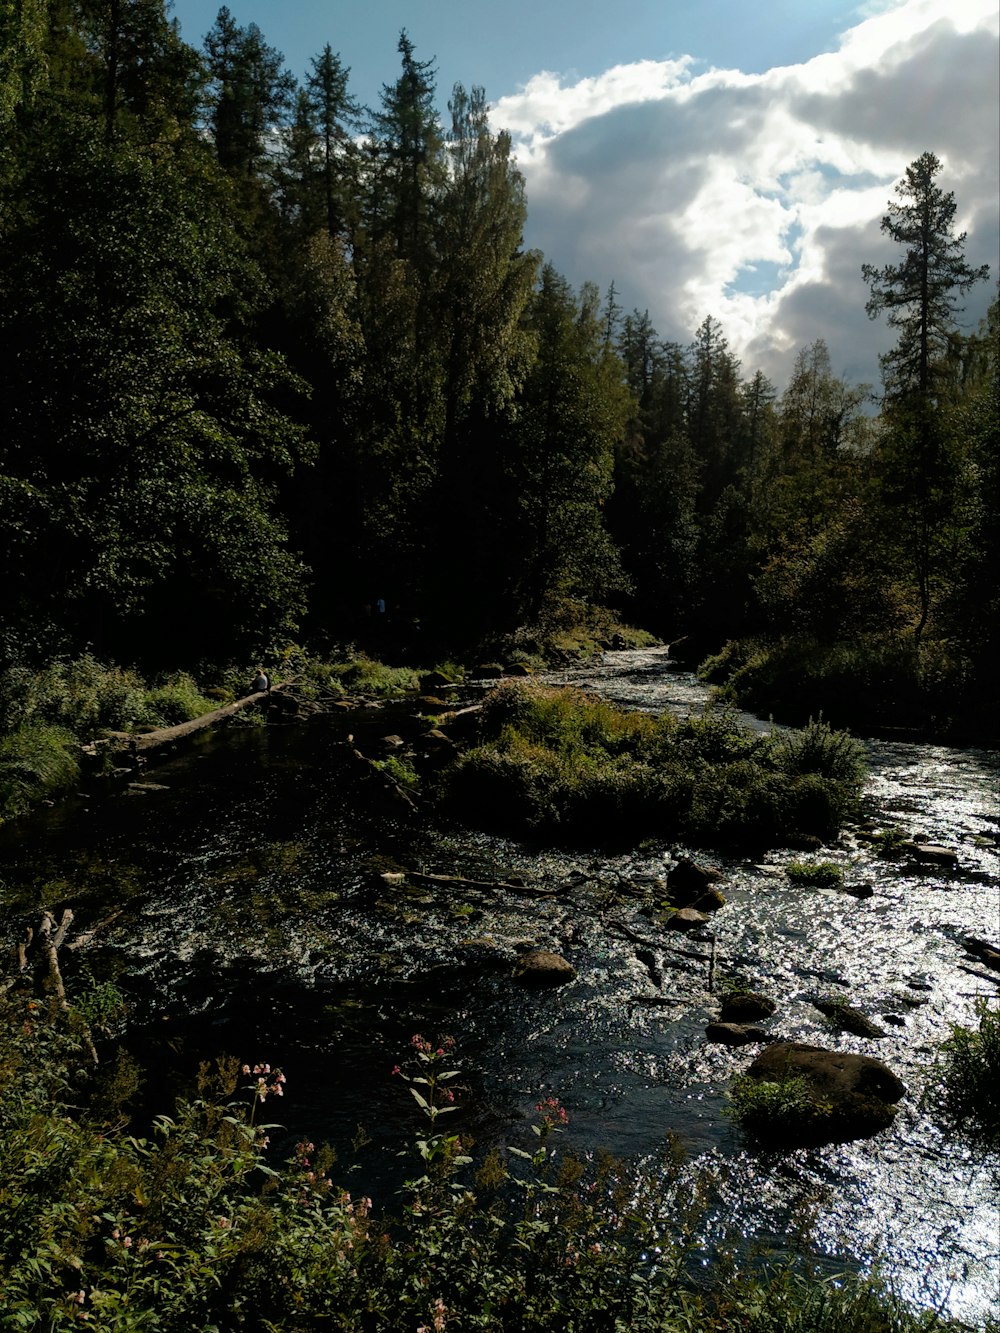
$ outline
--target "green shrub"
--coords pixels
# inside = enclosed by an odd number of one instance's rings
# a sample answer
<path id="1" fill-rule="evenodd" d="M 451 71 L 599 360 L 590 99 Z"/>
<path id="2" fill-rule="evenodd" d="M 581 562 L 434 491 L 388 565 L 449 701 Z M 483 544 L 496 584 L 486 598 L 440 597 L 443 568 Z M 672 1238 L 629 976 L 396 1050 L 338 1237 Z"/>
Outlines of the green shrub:
<path id="1" fill-rule="evenodd" d="M 991 1011 L 988 1001 L 981 999 L 976 1002 L 978 1029 L 956 1026 L 941 1048 L 940 1089 L 943 1106 L 947 1113 L 994 1147 L 1000 1147 L 1000 1012 Z"/>
<path id="2" fill-rule="evenodd" d="M 364 656 L 360 656 L 347 663 L 334 664 L 332 668 L 333 677 L 347 690 L 365 695 L 384 696 L 396 695 L 417 689 L 419 685 L 419 672 L 411 668 L 394 668 Z"/>
<path id="3" fill-rule="evenodd" d="M 0 727 L 10 731 L 22 723 L 35 720 L 53 723 L 71 730 L 81 738 L 91 736 L 102 730 L 127 729 L 145 718 L 145 684 L 135 672 L 102 663 L 91 655 L 86 654 L 76 659 L 55 661 L 38 671 L 23 667 L 8 668 L 0 678 Z"/>
<path id="4" fill-rule="evenodd" d="M 864 746 L 846 731 L 836 731 L 823 721 L 811 719 L 802 729 L 783 734 L 775 746 L 775 761 L 781 769 L 793 776 L 814 775 L 855 788 L 863 780 L 866 770 Z"/>
<path id="5" fill-rule="evenodd" d="M 787 877 L 796 885 L 826 888 L 839 888 L 843 886 L 844 876 L 842 868 L 835 863 L 827 861 L 792 861 L 786 868 Z"/>
<path id="6" fill-rule="evenodd" d="M 144 721 L 157 726 L 170 726 L 193 720 L 218 707 L 216 703 L 202 695 L 195 680 L 186 673 L 180 673 L 161 685 L 147 691 L 145 698 Z"/>
<path id="7" fill-rule="evenodd" d="M 0 819 L 12 818 L 26 811 L 32 803 L 45 797 L 59 795 L 72 788 L 79 779 L 78 747 L 75 737 L 64 728 L 39 721 L 24 724 L 0 740 Z"/>
<path id="8" fill-rule="evenodd" d="M 791 832 L 832 833 L 856 806 L 862 771 L 843 762 L 835 766 L 829 756 L 843 753 L 836 733 L 821 732 L 826 742 L 813 747 L 839 775 L 835 778 L 808 771 L 808 744 L 800 746 L 800 763 L 787 763 L 789 740 L 755 731 L 728 708 L 711 708 L 701 717 L 680 723 L 668 713 L 659 717 L 624 710 L 571 688 L 557 689 L 520 680 L 503 682 L 485 698 L 480 717 L 481 745 L 460 758 L 445 775 L 440 789 L 455 811 L 472 822 L 508 830 L 520 827 L 554 833 L 571 840 L 618 842 L 651 836 L 680 837 L 702 844 L 775 845 Z"/>

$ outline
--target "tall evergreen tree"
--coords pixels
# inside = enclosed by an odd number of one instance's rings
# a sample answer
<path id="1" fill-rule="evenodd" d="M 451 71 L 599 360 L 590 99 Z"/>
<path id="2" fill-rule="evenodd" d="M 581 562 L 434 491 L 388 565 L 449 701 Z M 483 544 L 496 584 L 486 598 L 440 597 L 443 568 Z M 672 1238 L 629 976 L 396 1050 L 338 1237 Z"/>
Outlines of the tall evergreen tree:
<path id="1" fill-rule="evenodd" d="M 219 162 L 227 172 L 242 180 L 254 180 L 261 175 L 268 156 L 268 134 L 283 124 L 293 104 L 295 80 L 285 68 L 281 53 L 268 45 L 256 23 L 241 29 L 226 6 L 219 10 L 215 23 L 204 41 L 210 78 L 209 95 L 210 108 L 209 123 Z"/>
<path id="2" fill-rule="evenodd" d="M 956 469 L 950 456 L 954 442 L 946 434 L 942 411 L 955 358 L 948 356 L 958 337 L 955 322 L 959 297 L 988 275 L 988 265 L 972 269 L 964 259 L 965 235 L 954 235 L 955 198 L 935 183 L 942 165 L 933 153 L 926 152 L 909 166 L 880 225 L 892 241 L 906 249 L 902 261 L 879 268 L 866 263 L 861 270 L 872 291 L 866 309 L 872 319 L 887 310 L 889 326 L 900 330 L 896 346 L 882 358 L 887 431 L 882 457 L 883 504 L 899 521 L 899 544 L 916 590 L 914 641 L 919 645 L 950 562 L 949 527 L 956 504 Z"/>

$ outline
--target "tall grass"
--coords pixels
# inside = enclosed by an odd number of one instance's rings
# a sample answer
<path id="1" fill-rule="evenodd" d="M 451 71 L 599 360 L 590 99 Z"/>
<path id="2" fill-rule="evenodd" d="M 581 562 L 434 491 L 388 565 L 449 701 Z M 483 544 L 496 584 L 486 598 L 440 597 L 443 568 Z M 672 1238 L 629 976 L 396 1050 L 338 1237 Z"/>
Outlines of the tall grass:
<path id="1" fill-rule="evenodd" d="M 59 795 L 72 788 L 80 777 L 76 738 L 65 728 L 38 721 L 29 721 L 0 739 L 0 820 L 17 817 L 40 799 Z"/>

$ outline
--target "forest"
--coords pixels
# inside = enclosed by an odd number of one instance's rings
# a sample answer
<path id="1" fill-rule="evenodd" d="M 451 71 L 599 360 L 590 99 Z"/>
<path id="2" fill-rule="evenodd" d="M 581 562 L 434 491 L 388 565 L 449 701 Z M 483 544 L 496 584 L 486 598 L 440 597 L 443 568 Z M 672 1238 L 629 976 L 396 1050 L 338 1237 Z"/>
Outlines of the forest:
<path id="1" fill-rule="evenodd" d="M 1000 627 L 1000 301 L 974 332 L 962 325 L 963 298 L 991 274 L 966 262 L 945 167 L 930 149 L 901 169 L 882 224 L 897 259 L 879 268 L 858 254 L 871 316 L 896 333 L 876 387 L 838 377 L 822 337 L 798 349 L 786 386 L 742 365 L 710 311 L 683 346 L 592 282 L 577 289 L 523 239 L 529 204 L 508 133 L 492 125 L 483 88 L 454 86 L 442 120 L 435 70 L 404 30 L 377 107 L 358 103 L 342 56 L 327 43 L 298 80 L 261 30 L 222 7 L 200 50 L 183 41 L 167 0 L 20 0 L 0 4 L 0 807 L 8 974 L 0 979 L 0 1327 L 26 1329 L 506 1330 L 968 1333 L 929 1282 L 918 1307 L 871 1265 L 806 1245 L 817 1194 L 802 1195 L 774 1253 L 749 1251 L 746 1218 L 708 1245 L 726 1176 L 690 1160 L 665 1098 L 697 1102 L 695 1152 L 706 1144 L 704 1088 L 749 1144 L 788 1147 L 792 1124 L 839 1145 L 831 1104 L 796 1076 L 733 1082 L 716 1037 L 708 1074 L 688 1067 L 719 1001 L 786 1001 L 785 1030 L 810 1035 L 802 977 L 837 985 L 809 1003 L 832 1022 L 867 1021 L 840 990 L 856 955 L 859 994 L 882 976 L 913 1103 L 889 1153 L 922 1152 L 913 1174 L 882 1178 L 902 1230 L 911 1194 L 945 1238 L 959 1208 L 927 1202 L 948 1158 L 965 1208 L 995 1160 L 1000 1022 L 984 1000 L 938 1011 L 927 998 L 966 1001 L 1000 953 L 979 935 L 997 845 L 994 816 L 974 802 L 1000 732 L 995 663 Z M 557 1145 L 570 1116 L 549 1081 L 526 1112 L 516 1070 L 526 1051 L 554 1079 L 537 992 L 579 975 L 552 947 L 569 951 L 590 974 L 553 1005 L 592 1060 L 649 1038 L 659 1072 L 593 1077 L 611 1107 L 654 1084 L 655 1166 Z M 641 641 L 717 688 L 698 717 L 620 708 L 578 690 L 509 680 L 473 703 L 448 691 L 567 660 L 573 632 L 592 649 Z M 398 1136 L 391 1195 L 297 1127 L 354 1105 L 380 1133 L 375 1065 L 419 1122 Z M 843 727 L 884 738 L 904 797 L 881 805 L 918 823 L 919 798 L 946 788 L 961 853 L 900 825 L 860 820 L 868 753 Z M 222 746 L 179 758 L 166 783 L 140 782 L 140 740 L 253 705 Z M 728 901 L 684 848 L 730 852 L 729 958 L 709 917 Z M 220 1054 L 235 1037 L 283 1052 L 304 1107 L 289 1127 L 264 1118 L 285 1094 L 284 1055 Z M 968 743 L 975 762 L 906 759 L 911 739 Z M 427 1037 L 454 995 L 459 1038 Z M 804 727 L 755 730 L 729 704 Z M 563 973 L 517 989 L 529 958 Z M 262 725 L 312 716 L 327 711 L 330 730 Z M 349 1148 L 359 1162 L 372 1141 L 359 1121 Z M 748 1194 L 771 1195 L 767 1154 Z M 496 1072 L 512 1082 L 492 1104 L 483 1090 Z M 507 1022 L 524 1048 L 490 1046 Z M 849 921 L 835 952 L 827 946 L 831 918 Z M 785 858 L 827 846 L 837 862 Z M 676 871 L 701 884 L 682 902 Z"/>
<path id="2" fill-rule="evenodd" d="M 0 323 L 3 337 L 0 538 L 4 571 L 0 669 L 89 653 L 152 673 L 271 658 L 292 641 L 319 649 L 364 638 L 374 607 L 385 606 L 396 653 L 469 656 L 512 633 L 532 634 L 600 605 L 670 642 L 744 703 L 787 715 L 995 737 L 998 592 L 997 311 L 971 335 L 958 327 L 963 295 L 988 272 L 969 267 L 932 151 L 906 167 L 882 227 L 899 246 L 898 265 L 866 269 L 870 312 L 899 330 L 878 388 L 839 379 L 822 338 L 798 350 L 787 386 L 745 371 L 710 313 L 685 346 L 660 339 L 645 311 L 621 309 L 614 289 L 574 288 L 521 238 L 528 204 L 507 133 L 491 128 L 484 90 L 455 85 L 442 124 L 434 68 L 401 33 L 398 71 L 373 109 L 356 103 L 342 57 L 326 44 L 300 83 L 261 31 L 222 8 L 200 51 L 183 42 L 162 0 L 30 0 L 4 8 L 0 178 Z"/>

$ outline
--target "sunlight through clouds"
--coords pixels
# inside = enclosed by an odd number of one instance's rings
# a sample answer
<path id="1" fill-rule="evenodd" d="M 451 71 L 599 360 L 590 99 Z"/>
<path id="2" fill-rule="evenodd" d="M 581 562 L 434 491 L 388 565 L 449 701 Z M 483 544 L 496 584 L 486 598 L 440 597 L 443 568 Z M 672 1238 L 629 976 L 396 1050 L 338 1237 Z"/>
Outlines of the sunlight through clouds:
<path id="1" fill-rule="evenodd" d="M 861 262 L 881 262 L 886 249 L 877 225 L 907 164 L 928 149 L 942 158 L 942 187 L 955 191 L 970 262 L 998 264 L 998 10 L 993 0 L 908 0 L 867 16 L 842 35 L 839 50 L 759 74 L 700 66 L 695 57 L 639 62 L 564 86 L 556 74 L 541 73 L 493 108 L 493 124 L 510 130 L 527 184 L 529 215 L 526 239 L 575 284 L 591 279 L 604 288 L 613 280 L 625 308 L 647 309 L 660 335 L 686 343 L 708 313 L 719 320 L 749 374 L 759 366 L 781 385 L 799 341 L 826 337 L 837 372 L 868 381 L 877 378 L 877 355 L 886 345 L 887 330 L 866 320 Z M 993 293 L 985 283 L 968 309 L 972 323 L 981 315 Z"/>

